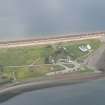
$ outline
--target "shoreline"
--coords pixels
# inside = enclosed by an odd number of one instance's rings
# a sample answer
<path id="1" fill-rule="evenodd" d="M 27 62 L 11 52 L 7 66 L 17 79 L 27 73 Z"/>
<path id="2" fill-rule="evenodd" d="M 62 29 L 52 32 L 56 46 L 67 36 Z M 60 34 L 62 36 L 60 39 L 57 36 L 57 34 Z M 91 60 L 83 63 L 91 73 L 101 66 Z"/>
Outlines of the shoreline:
<path id="1" fill-rule="evenodd" d="M 91 39 L 101 39 L 105 36 L 105 32 L 99 32 L 101 33 L 96 32 L 98 33 L 90 33 L 82 34 L 70 35 L 72 34 L 68 35 L 57 36 L 55 37 L 56 36 L 52 37 L 40 38 L 35 38 L 24 40 L 10 41 L 1 41 L 0 44 L 0 48 L 8 48 L 23 47 L 31 46 L 46 45 L 51 44 L 62 43 L 66 42 L 77 41 Z"/>
<path id="2" fill-rule="evenodd" d="M 62 77 L 64 78 L 56 78 L 48 80 L 39 81 L 35 82 L 34 81 L 26 83 L 24 83 L 13 86 L 7 87 L 9 88 L 0 89 L 0 102 L 3 102 L 13 97 L 14 96 L 21 94 L 25 92 L 35 91 L 37 90 L 49 88 L 62 86 L 71 85 L 82 83 L 85 83 L 92 80 L 103 79 L 105 75 L 105 74 L 99 73 L 92 73 L 88 74 L 89 73 L 81 75 L 76 74 L 78 75 L 72 78 L 66 75 Z M 1 99 L 4 97 L 6 97 L 6 99 L 4 100 Z"/>

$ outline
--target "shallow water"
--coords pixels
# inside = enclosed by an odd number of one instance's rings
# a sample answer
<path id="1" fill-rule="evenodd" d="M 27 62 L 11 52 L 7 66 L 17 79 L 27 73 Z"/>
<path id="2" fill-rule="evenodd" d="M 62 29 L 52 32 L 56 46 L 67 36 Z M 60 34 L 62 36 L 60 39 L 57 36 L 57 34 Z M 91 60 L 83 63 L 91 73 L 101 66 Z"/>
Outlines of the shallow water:
<path id="1" fill-rule="evenodd" d="M 105 7 L 105 0 L 0 0 L 0 40 L 15 40 L 24 38 L 39 37 L 51 36 L 53 35 L 49 33 L 56 33 L 55 35 L 56 37 L 56 34 L 65 33 L 87 32 L 104 31 L 105 31 L 105 11 L 104 13 Z"/>
<path id="2" fill-rule="evenodd" d="M 105 79 L 101 80 L 96 80 L 85 83 L 78 84 L 74 85 L 58 87 L 51 88 L 35 91 L 30 92 L 19 95 L 5 102 L 0 104 L 1 105 L 104 105 L 105 103 Z"/>

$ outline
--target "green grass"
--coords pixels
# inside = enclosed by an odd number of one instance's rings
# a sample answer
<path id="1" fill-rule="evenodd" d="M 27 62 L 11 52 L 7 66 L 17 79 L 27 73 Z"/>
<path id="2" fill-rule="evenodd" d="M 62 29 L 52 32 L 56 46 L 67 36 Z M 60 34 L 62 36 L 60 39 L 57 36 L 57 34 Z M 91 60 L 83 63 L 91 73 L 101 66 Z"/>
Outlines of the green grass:
<path id="1" fill-rule="evenodd" d="M 7 68 L 9 67 L 5 68 L 5 71 L 3 72 L 6 76 L 7 74 L 7 76 L 9 79 L 13 79 L 13 71 L 17 80 L 22 80 L 32 78 L 38 77 L 46 74 L 46 72 L 47 74 L 50 69 L 51 65 L 39 65 L 41 66 L 33 67 L 26 67 L 12 68 Z"/>
<path id="2" fill-rule="evenodd" d="M 84 53 L 80 51 L 78 47 L 81 45 L 91 44 L 93 52 L 94 51 L 102 45 L 102 44 L 99 40 L 93 39 L 91 40 L 80 41 L 64 43 L 59 45 L 59 44 L 54 45 L 56 48 L 55 50 L 52 46 L 52 45 L 50 45 L 33 47 L 28 47 L 14 48 L 0 49 L 0 65 L 3 65 L 4 69 L 3 70 L 3 74 L 7 75 L 7 78 L 11 79 L 12 77 L 12 73 L 15 72 L 16 78 L 19 80 L 23 80 L 25 79 L 38 77 L 44 75 L 51 70 L 52 65 L 45 65 L 44 66 L 46 57 L 52 56 L 56 59 L 62 58 L 68 55 L 74 60 L 76 60 L 80 58 L 84 58 L 84 56 L 87 56 L 88 52 Z M 22 68 L 23 67 L 17 67 L 19 68 L 13 67 L 11 68 L 7 66 L 13 66 L 29 65 L 33 63 L 37 65 L 41 65 L 38 67 L 34 67 L 30 68 L 26 66 Z M 64 69 L 65 68 L 55 65 L 57 66 L 53 66 L 53 67 L 55 71 Z M 66 52 L 58 49 L 59 46 L 62 46 L 67 48 L 67 50 Z"/>
<path id="3" fill-rule="evenodd" d="M 43 48 L 37 47 L 33 48 L 35 47 L 30 48 L 32 47 L 28 48 L 16 48 L 4 49 L 0 49 L 0 64 L 5 65 L 19 65 L 30 64 L 37 59 L 42 56 L 43 50 Z M 40 62 L 40 63 L 43 62 L 42 58 Z"/>
<path id="4" fill-rule="evenodd" d="M 78 47 L 82 45 L 85 45 L 90 44 L 92 47 L 93 52 L 94 51 L 102 45 L 102 44 L 99 40 L 95 39 L 91 39 L 93 40 L 86 40 L 75 42 L 73 42 L 69 44 L 65 44 L 66 48 L 68 49 L 67 53 L 71 56 L 73 60 L 80 58 L 88 54 L 90 52 L 85 52 L 85 53 L 80 51 Z"/>
<path id="5" fill-rule="evenodd" d="M 17 80 L 22 80 L 32 78 L 43 76 L 47 73 L 52 71 L 51 69 L 53 66 L 53 71 L 56 71 L 62 70 L 65 69 L 61 66 L 57 65 L 53 65 L 49 64 L 50 65 L 43 65 L 42 63 L 42 65 L 35 67 L 27 67 L 13 68 L 7 68 L 9 67 L 5 68 L 4 74 L 7 76 L 8 79 L 13 79 L 13 71 Z"/>
<path id="6" fill-rule="evenodd" d="M 43 64 L 46 56 L 54 55 L 55 53 L 54 54 L 54 49 L 52 47 L 48 46 L 47 47 L 45 46 L 40 46 L 38 47 L 28 47 L 18 48 L 0 49 L 0 64 L 5 66 L 12 65 L 25 65 L 30 64 L 34 62 L 37 64 Z M 63 47 L 64 45 L 67 49 L 67 54 L 71 56 L 74 59 L 78 59 L 76 58 L 81 57 L 87 54 L 89 52 L 84 53 L 79 50 L 78 47 L 83 44 L 87 44 L 89 43 L 92 47 L 93 51 L 94 50 L 100 47 L 101 43 L 99 40 L 95 40 L 96 39 L 92 40 L 88 40 L 84 41 L 72 42 L 72 43 L 70 42 L 66 44 L 63 44 Z M 36 62 L 35 62 L 38 58 L 39 60 Z M 58 56 L 60 55 L 58 51 Z M 60 58 L 62 56 L 61 54 Z"/>
<path id="7" fill-rule="evenodd" d="M 82 73 L 87 72 L 94 72 L 94 70 L 90 68 L 87 67 L 87 66 L 83 66 L 85 67 L 80 68 L 80 72 Z"/>

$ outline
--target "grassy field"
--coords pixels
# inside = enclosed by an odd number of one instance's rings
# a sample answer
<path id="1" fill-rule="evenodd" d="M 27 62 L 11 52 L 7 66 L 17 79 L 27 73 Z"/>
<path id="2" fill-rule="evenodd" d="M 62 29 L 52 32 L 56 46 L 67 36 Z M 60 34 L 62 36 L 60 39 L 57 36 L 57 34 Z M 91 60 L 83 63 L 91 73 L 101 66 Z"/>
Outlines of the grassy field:
<path id="1" fill-rule="evenodd" d="M 94 72 L 94 70 L 90 68 L 87 67 L 87 66 L 83 66 L 85 67 L 80 68 L 80 72 L 82 73 L 87 72 Z"/>
<path id="2" fill-rule="evenodd" d="M 85 59 L 85 55 L 86 57 L 89 52 L 84 52 L 86 53 L 81 52 L 78 47 L 81 45 L 83 45 L 90 44 L 92 47 L 92 52 L 93 52 L 103 44 L 98 40 L 96 39 L 91 39 L 93 40 L 88 40 L 72 42 L 56 44 L 57 45 L 51 45 L 32 47 L 24 47 L 18 48 L 20 47 L 14 48 L 0 49 L 0 68 L 1 74 L 5 77 L 10 78 L 8 79 L 13 79 L 13 72 L 15 76 L 18 80 L 21 80 L 29 78 L 38 77 L 44 75 L 48 72 L 49 72 L 51 68 L 54 65 L 48 64 L 47 65 L 48 61 L 48 57 L 51 56 L 56 60 L 60 58 L 63 58 L 68 55 L 73 59 L 71 60 L 76 60 L 81 59 L 79 58 Z M 64 69 L 62 67 L 54 66 L 54 70 L 60 70 Z M 38 67 L 32 67 L 28 65 L 32 65 L 30 64 L 35 65 Z M 65 47 L 66 49 L 66 51 L 63 50 L 62 47 Z M 14 67 L 16 66 L 24 66 L 22 67 Z"/>
<path id="3" fill-rule="evenodd" d="M 23 65 L 28 65 L 33 63 L 38 64 L 44 64 L 44 61 L 46 57 L 47 56 L 51 55 L 56 56 L 61 55 L 59 54 L 63 52 L 61 51 L 62 52 L 58 51 L 58 48 L 54 49 L 52 46 L 48 45 L 46 46 L 30 47 L 14 48 L 0 49 L 0 65 L 8 66 Z M 74 59 L 76 59 L 83 56 L 87 54 L 89 52 L 84 53 L 80 51 L 78 47 L 80 47 L 78 46 L 85 44 L 83 45 L 90 44 L 92 47 L 93 51 L 100 47 L 101 43 L 99 40 L 87 40 L 83 41 L 73 42 L 57 45 L 54 45 L 58 47 L 61 46 L 65 46 L 67 48 L 67 52 L 66 53 L 72 57 Z M 65 53 L 64 54 L 65 56 Z"/>
<path id="4" fill-rule="evenodd" d="M 14 68 L 16 67 L 12 68 L 5 68 L 4 74 L 7 75 L 8 78 L 12 80 L 14 79 L 13 76 L 13 71 L 16 79 L 17 80 L 22 80 L 27 79 L 31 77 L 31 78 L 36 77 L 42 76 L 47 73 L 50 69 L 51 65 L 40 65 L 42 66 L 32 67 L 22 67 Z"/>
<path id="5" fill-rule="evenodd" d="M 43 64 L 41 65 L 29 67 L 25 66 L 27 67 L 7 67 L 3 68 L 6 70 L 3 71 L 3 75 L 9 79 L 13 80 L 15 78 L 13 78 L 15 75 L 16 80 L 22 80 L 26 79 L 31 78 L 42 76 L 49 72 L 62 70 L 66 69 L 62 67 L 63 66 L 48 64 Z"/>
<path id="6" fill-rule="evenodd" d="M 66 46 L 67 50 L 68 48 L 68 53 L 70 56 L 70 58 L 71 56 L 73 60 L 83 57 L 88 54 L 88 52 L 84 52 L 86 53 L 80 51 L 78 47 L 82 45 L 85 45 L 90 44 L 92 47 L 92 51 L 94 51 L 102 45 L 102 44 L 99 40 L 95 39 L 91 39 L 93 40 L 86 40 L 74 42 L 68 44 L 67 42 L 64 46 Z"/>

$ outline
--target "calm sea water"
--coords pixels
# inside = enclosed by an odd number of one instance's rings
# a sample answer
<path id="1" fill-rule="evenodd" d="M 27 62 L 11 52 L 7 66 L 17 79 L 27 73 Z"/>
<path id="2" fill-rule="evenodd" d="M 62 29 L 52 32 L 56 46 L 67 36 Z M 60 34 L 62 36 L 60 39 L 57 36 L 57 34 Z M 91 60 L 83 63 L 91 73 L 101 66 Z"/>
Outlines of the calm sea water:
<path id="1" fill-rule="evenodd" d="M 5 102 L 0 104 L 1 105 L 105 105 L 105 79 L 103 80 L 99 80 L 91 81 L 87 83 L 78 84 L 74 85 L 58 87 L 51 88 L 35 91 L 30 92 L 19 95 Z"/>
<path id="2" fill-rule="evenodd" d="M 0 0 L 0 40 L 15 40 L 24 38 L 39 37 L 43 37 L 52 35 L 52 33 L 56 35 L 56 34 L 65 33 L 73 33 L 84 32 L 88 32 L 105 31 L 105 11 L 104 13 L 105 7 L 105 0 Z"/>

